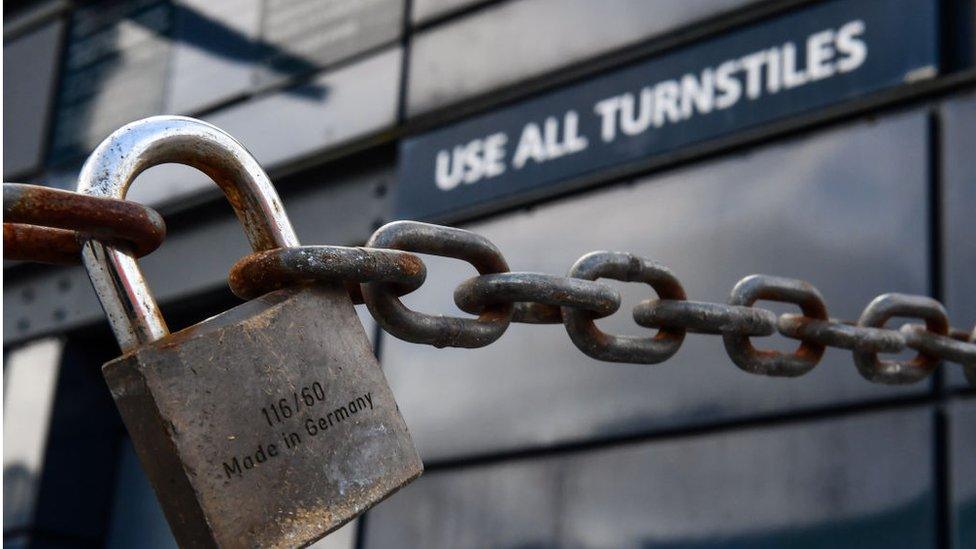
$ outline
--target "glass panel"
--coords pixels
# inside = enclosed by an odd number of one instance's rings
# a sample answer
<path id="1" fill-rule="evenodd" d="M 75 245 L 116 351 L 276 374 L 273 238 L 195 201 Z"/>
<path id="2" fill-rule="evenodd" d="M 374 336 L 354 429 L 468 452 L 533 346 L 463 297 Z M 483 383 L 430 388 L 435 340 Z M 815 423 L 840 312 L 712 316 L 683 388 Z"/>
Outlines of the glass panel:
<path id="1" fill-rule="evenodd" d="M 170 39 L 174 8 L 170 3 L 153 0 L 128 0 L 124 2 L 98 2 L 86 5 L 74 11 L 61 81 L 51 157 L 55 163 L 72 160 L 88 154 L 105 137 L 122 125 L 136 119 L 159 113 L 163 106 L 166 75 L 169 63 Z"/>
<path id="2" fill-rule="evenodd" d="M 484 2 L 486 0 L 414 0 L 411 4 L 411 20 L 414 24 L 421 23 L 433 18 L 440 16 L 471 6 Z"/>
<path id="3" fill-rule="evenodd" d="M 596 2 L 585 0 L 523 0 L 516 2 L 507 2 L 456 21 L 452 21 L 415 36 L 411 47 L 408 112 L 414 115 L 482 93 L 667 32 L 700 19 L 748 4 L 752 0 L 660 0 L 653 2 L 638 0 L 619 0 Z"/>
<path id="4" fill-rule="evenodd" d="M 252 87 L 257 51 L 256 41 L 260 22 L 261 0 L 181 0 L 176 4 L 173 43 L 173 53 L 166 110 L 175 113 L 190 113 L 247 91 Z"/>
<path id="5" fill-rule="evenodd" d="M 262 58 L 265 69 L 261 72 L 261 81 L 267 81 L 307 73 L 378 46 L 392 42 L 400 36 L 402 32 L 404 1 L 398 0 L 265 0 L 263 26 Z"/>
<path id="6" fill-rule="evenodd" d="M 942 108 L 943 144 L 943 169 L 944 176 L 942 204 L 943 208 L 944 252 L 944 292 L 945 302 L 952 325 L 961 329 L 976 329 L 976 288 L 973 284 L 973 267 L 976 263 L 976 246 L 972 237 L 976 232 L 976 183 L 976 158 L 972 155 L 976 147 L 976 96 L 970 96 L 947 102 Z M 962 387 L 967 385 L 960 367 L 950 363 L 947 367 L 947 383 Z"/>
<path id="7" fill-rule="evenodd" d="M 370 513 L 366 521 L 365 547 L 493 547 L 644 547 L 685 548 L 726 547 L 933 547 L 935 542 L 931 413 L 923 408 L 846 418 L 689 437 L 565 455 L 429 472 Z"/>
<path id="8" fill-rule="evenodd" d="M 952 403 L 949 408 L 950 436 L 950 464 L 951 470 L 949 480 L 950 492 L 953 498 L 954 547 L 959 549 L 976 546 L 976 458 L 976 399 L 967 399 Z"/>
<path id="9" fill-rule="evenodd" d="M 401 49 L 393 48 L 333 71 L 325 72 L 308 82 L 226 108 L 202 118 L 227 132 L 244 144 L 266 170 L 272 170 L 286 164 L 369 135 L 393 126 L 396 120 L 401 58 Z M 162 165 L 148 170 L 135 186 L 129 198 L 154 205 L 179 199 L 215 188 L 202 173 L 180 166 Z"/>
<path id="10" fill-rule="evenodd" d="M 4 80 L 3 107 L 3 125 L 6 136 L 3 145 L 3 170 L 5 180 L 39 169 L 42 161 L 53 94 L 53 85 L 57 72 L 64 21 L 56 20 L 31 33 L 11 41 L 5 41 L 3 49 L 3 76 Z"/>

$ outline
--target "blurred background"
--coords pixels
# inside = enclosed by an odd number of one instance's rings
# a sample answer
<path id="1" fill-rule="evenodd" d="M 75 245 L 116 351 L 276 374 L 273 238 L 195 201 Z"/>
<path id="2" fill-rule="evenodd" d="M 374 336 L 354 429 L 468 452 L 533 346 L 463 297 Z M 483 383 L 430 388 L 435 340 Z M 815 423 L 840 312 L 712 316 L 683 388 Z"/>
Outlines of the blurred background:
<path id="1" fill-rule="evenodd" d="M 953 327 L 976 324 L 976 92 L 973 0 L 143 0 L 92 2 L 4 1 L 3 179 L 73 189 L 81 162 L 104 137 L 126 122 L 164 112 L 209 120 L 238 138 L 270 172 L 303 242 L 356 245 L 390 219 L 415 219 L 453 224 L 484 234 L 500 246 L 513 270 L 564 274 L 581 254 L 598 249 L 626 250 L 670 265 L 692 299 L 724 302 L 736 280 L 755 271 L 808 280 L 822 291 L 832 317 L 855 319 L 874 296 L 893 291 L 934 296 L 946 304 Z M 690 335 L 674 359 L 653 367 L 596 362 L 575 349 L 560 326 L 512 325 L 501 341 L 480 350 L 437 349 L 402 342 L 380 331 L 364 309 L 360 313 L 428 469 L 422 478 L 316 547 L 436 547 L 976 547 L 976 399 L 953 364 L 922 383 L 899 387 L 874 385 L 859 377 L 849 353 L 830 349 L 816 370 L 798 379 L 775 379 L 745 374 L 728 360 L 720 338 Z M 172 547 L 172 538 L 101 377 L 99 366 L 119 353 L 83 269 L 4 263 L 4 543 L 12 547 Z M 165 213 L 169 238 L 141 264 L 174 330 L 238 304 L 226 286 L 226 270 L 248 250 L 242 231 L 217 187 L 193 169 L 162 165 L 138 178 L 129 196 Z M 416 310 L 457 314 L 449 288 L 476 272 L 465 263 L 428 257 L 429 283 L 404 301 Z M 646 286 L 618 284 L 626 305 L 599 325 L 609 331 L 639 334 L 626 310 L 649 294 Z M 775 336 L 755 344 L 788 350 L 794 344 Z"/>

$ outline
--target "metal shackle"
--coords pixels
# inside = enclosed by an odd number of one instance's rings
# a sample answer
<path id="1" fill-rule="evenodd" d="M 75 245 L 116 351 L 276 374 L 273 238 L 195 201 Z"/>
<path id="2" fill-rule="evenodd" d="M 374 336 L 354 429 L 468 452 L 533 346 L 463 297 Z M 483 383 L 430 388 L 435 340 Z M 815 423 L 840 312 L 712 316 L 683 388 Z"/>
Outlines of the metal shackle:
<path id="1" fill-rule="evenodd" d="M 221 188 L 234 210 L 254 251 L 297 246 L 299 242 L 275 189 L 266 173 L 242 144 L 221 129 L 200 120 L 178 116 L 155 116 L 133 122 L 117 130 L 103 141 L 87 159 L 80 173 L 77 192 L 90 195 L 123 199 L 135 178 L 146 169 L 163 163 L 176 163 L 191 166 L 205 173 Z M 168 328 L 133 254 L 127 250 L 90 239 L 82 249 L 83 262 L 123 353 L 168 335 Z"/>

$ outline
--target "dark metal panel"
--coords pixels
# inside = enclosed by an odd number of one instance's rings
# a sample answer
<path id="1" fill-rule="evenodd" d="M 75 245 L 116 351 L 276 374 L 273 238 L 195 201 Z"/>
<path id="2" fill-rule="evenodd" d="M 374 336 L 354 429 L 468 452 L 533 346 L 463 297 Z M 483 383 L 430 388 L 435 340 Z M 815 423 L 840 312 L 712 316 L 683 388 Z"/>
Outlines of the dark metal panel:
<path id="1" fill-rule="evenodd" d="M 142 117 L 159 113 L 162 108 L 170 48 L 169 34 L 172 26 L 173 7 L 170 3 L 151 0 L 130 0 L 125 2 L 96 2 L 77 9 L 73 14 L 67 51 L 62 74 L 51 155 L 52 162 L 68 161 L 86 155 L 106 136 L 123 124 Z"/>
<path id="2" fill-rule="evenodd" d="M 3 44 L 3 124 L 5 137 L 3 145 L 3 171 L 5 181 L 40 168 L 43 158 L 47 130 L 61 45 L 61 40 L 65 25 L 63 20 L 57 19 L 28 34 Z"/>
<path id="3" fill-rule="evenodd" d="M 953 499 L 952 522 L 954 529 L 952 547 L 959 549 L 976 546 L 976 399 L 966 399 L 953 402 L 948 406 L 950 431 L 949 443 L 951 450 L 949 458 L 950 462 L 949 489 Z"/>
<path id="4" fill-rule="evenodd" d="M 262 34 L 262 50 L 263 68 L 258 79 L 264 82 L 307 73 L 395 40 L 402 34 L 404 0 L 265 0 Z"/>
<path id="5" fill-rule="evenodd" d="M 565 273 L 579 256 L 593 250 L 626 250 L 671 266 L 692 299 L 725 302 L 738 279 L 756 272 L 806 279 L 823 291 L 831 316 L 856 319 L 865 305 L 878 294 L 893 291 L 922 294 L 928 290 L 927 159 L 927 117 L 921 113 L 894 116 L 877 123 L 864 122 L 626 184 L 584 194 L 465 227 L 491 238 L 503 251 L 512 270 Z M 720 421 L 927 391 L 926 383 L 902 388 L 870 384 L 858 375 L 849 352 L 829 350 L 818 368 L 800 379 L 776 379 L 742 373 L 729 361 L 720 337 L 689 335 L 678 354 L 661 366 L 610 364 L 591 360 L 573 347 L 562 326 L 513 325 L 501 340 L 480 350 L 435 349 L 384 337 L 383 364 L 422 454 L 429 460 L 502 451 Z M 476 272 L 464 263 L 438 259 L 429 260 L 427 284 L 403 302 L 421 311 L 457 313 L 450 288 Z M 645 285 L 620 285 L 624 304 L 621 311 L 598 324 L 606 331 L 641 334 L 630 317 L 630 306 L 654 294 Z M 779 338 L 756 341 L 756 345 L 791 348 L 795 345 Z"/>
<path id="6" fill-rule="evenodd" d="M 99 368 L 113 353 L 110 341 L 69 339 L 64 347 L 41 474 L 41 484 L 35 516 L 35 529 L 54 538 L 75 539 L 74 546 L 100 546 L 106 537 L 112 499 L 110 487 L 115 477 L 117 454 L 123 429 L 117 410 Z"/>
<path id="7" fill-rule="evenodd" d="M 941 108 L 943 137 L 942 142 L 943 185 L 942 196 L 944 243 L 944 299 L 953 327 L 976 329 L 976 279 L 973 273 L 973 267 L 976 263 L 976 245 L 973 240 L 976 233 L 976 218 L 973 214 L 976 209 L 976 159 L 972 153 L 976 148 L 976 96 L 971 95 L 946 102 Z M 960 386 L 966 385 L 961 369 L 952 365 L 947 378 L 949 384 Z"/>
<path id="8" fill-rule="evenodd" d="M 179 0 L 175 6 L 172 60 L 168 84 L 166 111 L 174 113 L 191 113 L 250 90 L 253 84 L 261 10 L 261 0 Z"/>
<path id="9" fill-rule="evenodd" d="M 228 132 L 245 145 L 266 170 L 272 171 L 293 162 L 377 133 L 393 126 L 396 120 L 401 64 L 401 48 L 389 49 L 351 65 L 327 72 L 306 83 L 238 104 L 202 118 Z M 134 187 L 130 198 L 156 206 L 177 201 L 202 192 L 214 193 L 216 189 L 201 172 L 183 167 L 168 165 L 154 168 L 144 173 L 145 182 Z"/>
<path id="10" fill-rule="evenodd" d="M 388 188 L 393 178 L 391 166 L 381 166 L 346 173 L 321 172 L 307 176 L 309 180 L 300 190 L 280 193 L 299 236 L 307 243 L 360 244 L 367 239 L 377 221 L 385 218 L 389 211 L 389 192 L 378 192 L 378 188 Z M 232 264 L 249 250 L 242 230 L 229 206 L 198 216 L 198 221 L 171 231 L 163 245 L 140 263 L 157 298 L 164 304 L 226 287 L 226 276 Z M 104 321 L 103 314 L 83 268 L 48 268 L 28 278 L 5 281 L 3 317 L 7 327 L 3 333 L 5 345 L 41 334 L 62 331 Z M 138 179 L 135 187 L 145 183 Z"/>
<path id="11" fill-rule="evenodd" d="M 563 455 L 430 472 L 367 515 L 365 547 L 640 547 L 693 548 L 716 547 L 933 547 L 935 543 L 932 437 L 932 414 L 923 408 L 674 439 Z"/>
<path id="12" fill-rule="evenodd" d="M 28 549 L 31 545 L 32 539 L 26 535 L 17 535 L 19 536 L 5 537 L 2 544 L 9 549 Z"/>
<path id="13" fill-rule="evenodd" d="M 498 5 L 418 34 L 413 40 L 409 60 L 410 71 L 407 94 L 407 107 L 409 115 L 415 115 L 501 87 L 662 34 L 706 17 L 748 4 L 751 0 L 671 0 L 652 2 L 637 0 L 618 0 L 599 2 L 584 0 L 522 0 Z"/>

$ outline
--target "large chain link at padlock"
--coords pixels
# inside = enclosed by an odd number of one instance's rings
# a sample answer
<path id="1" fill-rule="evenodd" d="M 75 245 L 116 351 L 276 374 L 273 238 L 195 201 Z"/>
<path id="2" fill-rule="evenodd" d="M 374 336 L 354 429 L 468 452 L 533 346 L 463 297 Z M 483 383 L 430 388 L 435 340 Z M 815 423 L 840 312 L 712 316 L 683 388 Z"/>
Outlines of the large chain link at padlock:
<path id="1" fill-rule="evenodd" d="M 306 545 L 342 525 L 421 474 L 422 465 L 345 288 L 339 283 L 285 287 L 171 335 L 130 249 L 91 239 L 83 246 L 83 261 L 124 355 L 104 365 L 103 373 L 178 543 L 182 546 L 257 547 Z M 255 252 L 298 246 L 298 240 L 276 192 L 264 171 L 239 142 L 212 125 L 189 118 L 166 116 L 146 119 L 127 125 L 108 137 L 87 160 L 80 174 L 78 192 L 120 200 L 141 171 L 166 162 L 187 164 L 203 171 L 221 187 L 233 207 Z"/>

